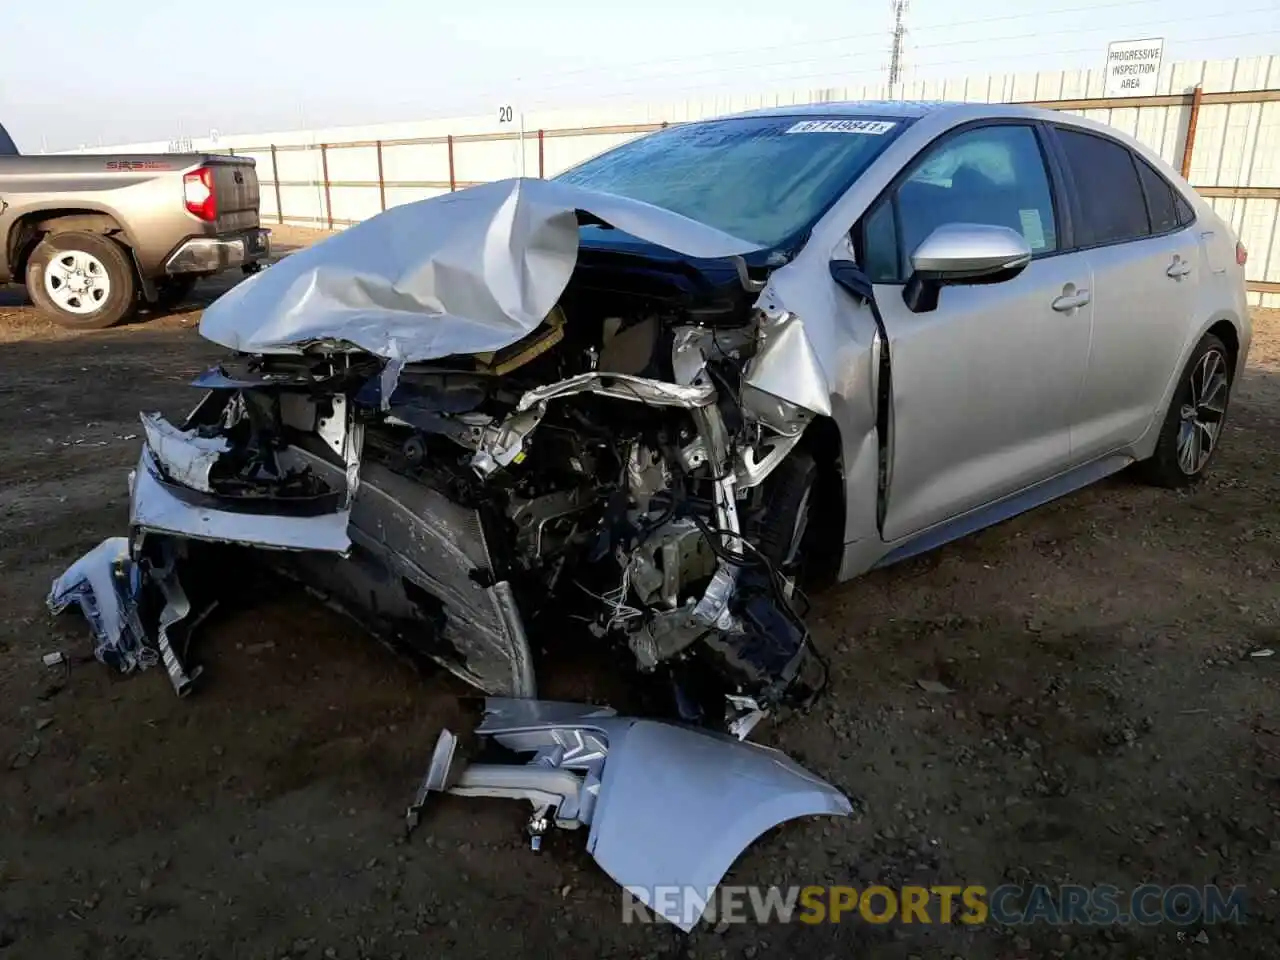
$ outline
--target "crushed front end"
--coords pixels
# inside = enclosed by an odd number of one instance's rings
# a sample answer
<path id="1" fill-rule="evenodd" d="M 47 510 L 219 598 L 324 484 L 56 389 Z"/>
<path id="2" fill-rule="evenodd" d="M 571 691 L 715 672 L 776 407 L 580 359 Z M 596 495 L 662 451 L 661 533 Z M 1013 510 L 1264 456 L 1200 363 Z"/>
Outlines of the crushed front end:
<path id="1" fill-rule="evenodd" d="M 793 488 L 808 423 L 827 410 L 827 390 L 800 321 L 759 297 L 763 284 L 737 253 L 750 245 L 656 207 L 552 183 L 514 181 L 389 211 L 252 278 L 208 308 L 200 331 L 235 354 L 194 381 L 205 395 L 181 424 L 144 414 L 146 441 L 131 481 L 130 560 L 150 589 L 155 652 L 183 691 L 192 681 L 171 634 L 190 625 L 229 582 L 223 550 L 247 548 L 389 641 L 431 658 L 490 696 L 533 697 L 542 639 L 614 645 L 640 673 L 669 676 L 678 716 L 746 733 L 765 711 L 808 692 L 809 649 L 795 570 L 810 504 L 777 497 L 776 483 Z M 580 223 L 615 224 L 652 242 L 649 253 L 578 251 Z"/>
<path id="2" fill-rule="evenodd" d="M 616 642 L 642 672 L 671 671 L 676 679 L 716 677 L 738 715 L 775 705 L 792 689 L 806 651 L 806 633 L 786 553 L 759 547 L 768 474 L 799 441 L 810 414 L 744 387 L 741 376 L 755 349 L 756 327 L 679 326 L 679 317 L 576 315 L 572 297 L 540 327 L 506 351 L 399 365 L 367 354 L 321 347 L 296 356 L 244 356 L 226 362 L 195 381 L 208 392 L 181 425 L 145 415 L 146 442 L 133 479 L 131 545 L 136 556 L 154 556 L 159 567 L 203 542 L 260 547 L 271 564 L 352 613 L 375 633 L 427 655 L 489 695 L 529 697 L 537 691 L 529 633 Z"/>

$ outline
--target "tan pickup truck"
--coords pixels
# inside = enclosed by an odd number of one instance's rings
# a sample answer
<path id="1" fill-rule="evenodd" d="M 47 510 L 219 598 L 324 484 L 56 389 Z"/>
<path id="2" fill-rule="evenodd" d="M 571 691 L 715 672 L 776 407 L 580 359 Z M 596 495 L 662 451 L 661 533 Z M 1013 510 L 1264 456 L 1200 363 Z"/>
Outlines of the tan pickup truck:
<path id="1" fill-rule="evenodd" d="M 259 227 L 259 186 L 253 159 L 231 156 L 191 154 L 118 154 L 21 155 L 0 125 L 0 282 L 24 283 L 33 302 L 64 327 L 98 330 L 122 322 L 142 303 L 166 308 L 175 306 L 187 296 L 198 279 L 235 267 L 249 274 L 258 269 L 269 253 L 269 231 Z"/>

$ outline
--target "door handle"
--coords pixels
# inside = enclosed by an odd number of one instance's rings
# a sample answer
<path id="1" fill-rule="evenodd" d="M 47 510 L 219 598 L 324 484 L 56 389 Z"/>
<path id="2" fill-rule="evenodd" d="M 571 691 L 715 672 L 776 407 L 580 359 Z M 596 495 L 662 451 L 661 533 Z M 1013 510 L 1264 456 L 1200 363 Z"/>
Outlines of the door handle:
<path id="1" fill-rule="evenodd" d="M 1055 299 L 1051 305 L 1054 310 L 1060 312 L 1069 312 L 1090 303 L 1091 298 L 1088 290 L 1080 289 L 1072 294 L 1065 294 Z"/>
<path id="2" fill-rule="evenodd" d="M 1166 275 L 1176 280 L 1180 279 L 1190 273 L 1193 269 L 1191 263 L 1185 260 L 1179 258 L 1175 258 L 1174 262 L 1167 268 Z"/>

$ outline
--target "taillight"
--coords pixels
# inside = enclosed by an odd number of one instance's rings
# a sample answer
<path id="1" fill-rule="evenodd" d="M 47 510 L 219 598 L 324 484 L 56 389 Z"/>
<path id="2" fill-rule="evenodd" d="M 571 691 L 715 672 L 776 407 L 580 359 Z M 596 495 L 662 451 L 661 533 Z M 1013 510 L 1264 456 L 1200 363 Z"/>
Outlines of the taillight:
<path id="1" fill-rule="evenodd" d="M 1248 253 L 1246 248 L 1239 240 L 1236 245 L 1236 264 L 1243 267 L 1247 262 Z"/>
<path id="2" fill-rule="evenodd" d="M 216 196 L 214 188 L 213 171 L 207 167 L 203 167 L 184 175 L 183 181 L 185 204 L 186 208 L 190 213 L 204 221 L 214 221 L 217 216 Z"/>

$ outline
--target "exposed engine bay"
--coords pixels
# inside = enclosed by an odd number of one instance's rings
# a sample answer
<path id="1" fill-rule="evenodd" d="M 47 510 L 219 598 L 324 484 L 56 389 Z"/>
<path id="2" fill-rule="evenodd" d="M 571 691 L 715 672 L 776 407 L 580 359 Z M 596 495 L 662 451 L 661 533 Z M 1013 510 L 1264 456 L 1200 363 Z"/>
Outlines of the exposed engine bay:
<path id="1" fill-rule="evenodd" d="M 784 258 L 746 260 L 753 245 L 659 207 L 553 182 L 510 180 L 390 210 L 244 281 L 205 311 L 200 332 L 234 354 L 193 382 L 206 393 L 181 425 L 144 413 L 145 444 L 131 479 L 131 526 L 126 557 L 111 546 L 116 615 L 94 626 L 100 649 L 122 663 L 162 661 L 180 693 L 194 680 L 175 635 L 188 632 L 242 559 L 207 556 L 230 545 L 265 560 L 396 646 L 430 657 L 490 696 L 536 697 L 536 655 L 550 640 L 616 645 L 640 672 L 669 679 L 677 718 L 746 733 L 766 712 L 782 704 L 807 702 L 825 680 L 825 667 L 810 650 L 797 578 L 818 471 L 805 429 L 830 411 L 830 385 L 802 322 L 771 297 L 766 277 Z M 596 231 L 627 231 L 631 246 L 578 247 L 583 224 Z M 64 606 L 89 588 L 69 571 L 50 596 L 50 606 Z"/>
<path id="2" fill-rule="evenodd" d="M 364 354 L 319 349 L 299 356 L 243 356 L 227 361 L 196 381 L 209 391 L 181 429 L 148 418 L 149 478 L 194 506 L 232 503 L 245 512 L 305 517 L 338 511 L 351 499 L 352 548 L 344 556 L 326 552 L 278 553 L 274 562 L 361 616 L 375 631 L 429 654 L 489 694 L 531 694 L 527 631 L 576 631 L 627 648 L 639 670 L 650 672 L 686 664 L 720 680 L 738 715 L 811 693 L 795 682 L 806 655 L 806 632 L 794 568 L 807 514 L 777 517 L 765 510 L 769 475 L 795 449 L 812 414 L 743 384 L 743 371 L 758 351 L 759 325 L 740 321 L 731 307 L 695 326 L 679 309 L 653 309 L 651 300 L 571 287 L 536 331 L 502 351 L 401 365 Z"/>
<path id="3" fill-rule="evenodd" d="M 788 259 L 660 207 L 561 183 L 517 179 L 397 207 L 253 275 L 205 310 L 199 332 L 232 354 L 193 382 L 203 395 L 180 423 L 143 413 L 144 443 L 131 475 L 129 536 L 108 538 L 54 581 L 47 602 L 54 613 L 76 605 L 89 621 L 97 659 L 127 674 L 162 665 L 180 697 L 201 679 L 191 637 L 215 608 L 278 595 L 283 575 L 400 651 L 441 665 L 490 698 L 478 734 L 526 760 L 454 763 L 454 735 L 445 730 L 410 812 L 415 820 L 430 792 L 505 797 L 533 804 L 528 830 L 535 848 L 547 826 L 589 826 L 588 849 L 605 870 L 636 896 L 668 882 L 710 890 L 749 842 L 769 827 L 798 816 L 849 814 L 849 799 L 778 752 L 743 741 L 772 710 L 810 703 L 826 683 L 827 666 L 809 642 L 799 574 L 819 556 L 811 533 L 842 537 L 844 505 L 832 374 L 841 342 L 869 357 L 869 345 L 828 324 L 810 331 L 768 280 Z M 538 698 L 551 647 L 600 654 L 630 692 L 651 691 L 638 715 Z M 697 916 L 661 914 L 686 930 Z M 667 803 L 682 809 L 672 832 Z"/>

